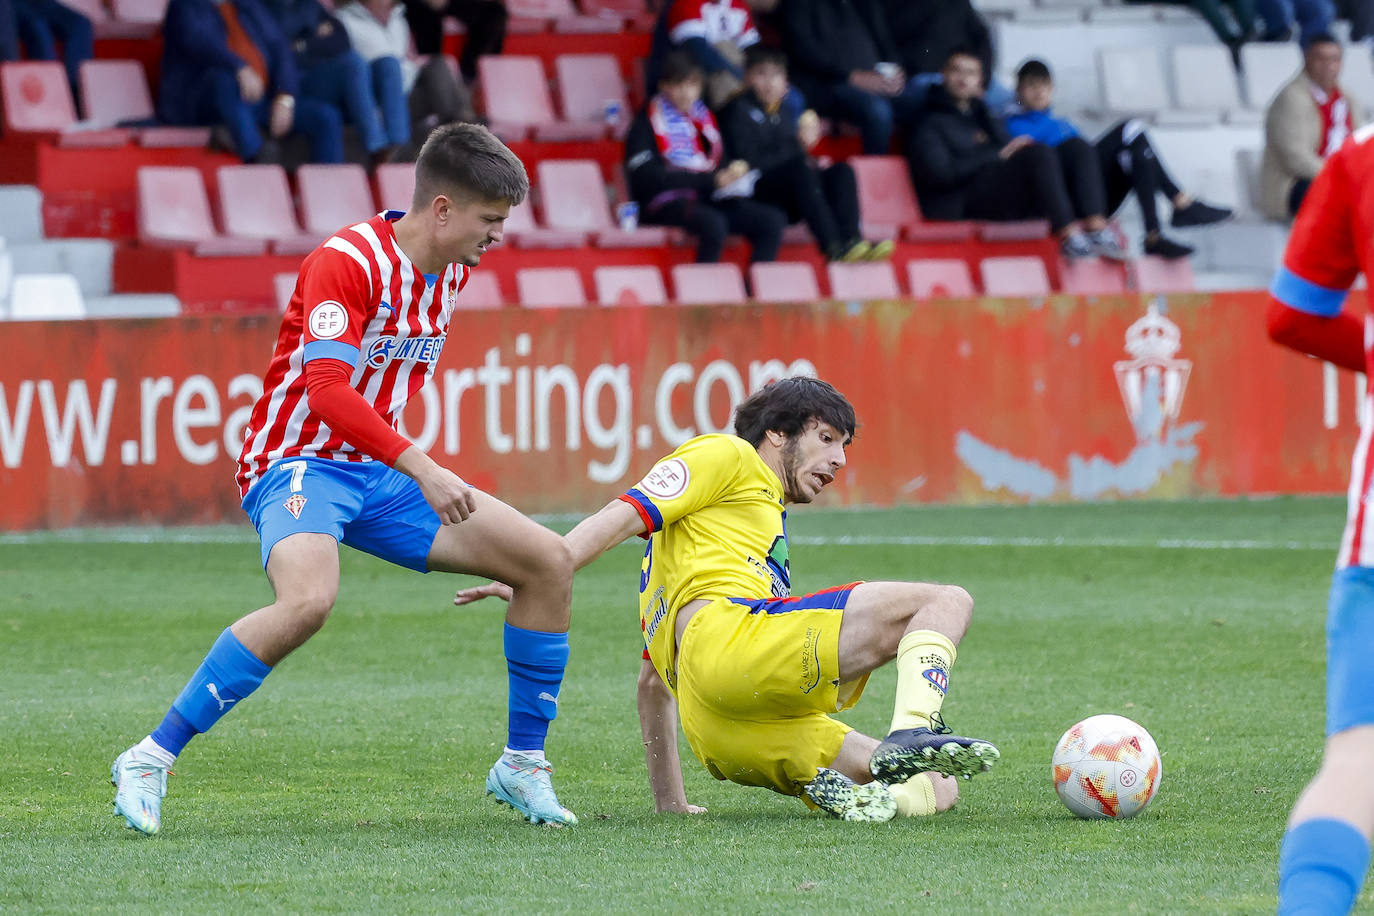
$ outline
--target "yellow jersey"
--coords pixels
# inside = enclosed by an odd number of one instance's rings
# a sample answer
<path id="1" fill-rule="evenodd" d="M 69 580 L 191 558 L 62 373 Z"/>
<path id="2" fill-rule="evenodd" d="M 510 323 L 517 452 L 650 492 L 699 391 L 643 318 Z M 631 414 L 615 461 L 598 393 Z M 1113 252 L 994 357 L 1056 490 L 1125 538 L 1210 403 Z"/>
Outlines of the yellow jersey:
<path id="1" fill-rule="evenodd" d="M 734 435 L 712 434 L 693 438 L 657 464 L 637 485 L 619 498 L 637 508 L 645 524 L 648 541 L 640 570 L 640 612 L 647 653 L 667 685 L 675 690 L 675 618 L 679 609 L 695 599 L 723 597 L 757 599 L 789 596 L 790 572 L 782 482 L 748 442 Z"/>

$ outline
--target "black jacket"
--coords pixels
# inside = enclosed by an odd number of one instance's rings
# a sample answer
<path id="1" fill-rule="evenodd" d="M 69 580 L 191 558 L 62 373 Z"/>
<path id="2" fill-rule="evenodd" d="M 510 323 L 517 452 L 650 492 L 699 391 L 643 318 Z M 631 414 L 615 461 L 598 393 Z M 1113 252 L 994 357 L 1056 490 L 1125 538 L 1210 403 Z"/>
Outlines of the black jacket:
<path id="1" fill-rule="evenodd" d="M 899 57 L 877 0 L 785 0 L 781 8 L 785 45 L 791 74 L 804 90 L 807 84 L 830 84 L 847 80 L 850 73 L 857 70 L 872 70 L 875 64 L 882 61 L 897 62 Z"/>
<path id="2" fill-rule="evenodd" d="M 627 135 L 625 145 L 625 165 L 630 196 L 647 211 L 658 196 L 673 191 L 685 192 L 684 196 L 693 196 L 708 201 L 715 188 L 714 172 L 693 172 L 671 166 L 659 151 L 657 139 L 645 108 L 640 110 Z M 703 145 L 709 142 L 702 138 Z"/>
<path id="3" fill-rule="evenodd" d="M 745 91 L 733 98 L 718 114 L 718 124 L 724 140 L 727 161 L 742 159 L 763 172 L 803 155 L 804 151 L 798 138 L 798 122 L 787 106 L 781 106 L 775 113 L 769 113 L 751 91 Z"/>
<path id="4" fill-rule="evenodd" d="M 985 79 L 992 75 L 993 50 L 990 32 L 986 23 L 967 0 L 885 0 L 887 24 L 899 56 L 899 61 L 909 74 L 940 72 L 951 51 L 961 48 L 972 50 L 982 63 Z"/>
<path id="5" fill-rule="evenodd" d="M 981 99 L 972 100 L 967 111 L 960 110 L 943 86 L 933 86 L 927 96 L 926 109 L 908 141 L 908 155 L 913 179 L 924 215 L 929 219 L 950 220 L 963 218 L 966 189 L 980 171 L 999 160 L 999 151 L 1011 140 L 1002 121 L 991 113 Z"/>

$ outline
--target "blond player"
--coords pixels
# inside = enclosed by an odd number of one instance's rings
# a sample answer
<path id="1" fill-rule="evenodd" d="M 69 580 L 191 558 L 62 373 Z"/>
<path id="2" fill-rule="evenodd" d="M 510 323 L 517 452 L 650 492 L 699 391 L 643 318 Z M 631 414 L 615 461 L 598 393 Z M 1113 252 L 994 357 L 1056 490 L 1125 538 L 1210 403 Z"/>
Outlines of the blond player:
<path id="1" fill-rule="evenodd" d="M 948 809 L 957 799 L 956 777 L 987 771 L 999 756 L 992 743 L 951 735 L 939 716 L 958 644 L 970 622 L 973 600 L 958 586 L 895 582 L 852 583 L 805 596 L 791 596 L 785 505 L 811 502 L 846 463 L 846 449 L 856 428 L 854 409 L 829 383 L 811 378 L 789 378 L 769 385 L 738 406 L 734 435 L 706 435 L 690 440 L 654 467 L 636 486 L 578 525 L 566 538 L 578 569 L 634 534 L 648 538 L 640 574 L 640 607 L 646 650 L 639 682 L 639 706 L 653 792 L 659 810 L 695 812 L 685 799 L 677 750 L 674 704 L 694 753 L 715 777 L 805 798 L 836 817 L 872 822 Z M 856 703 L 871 671 L 896 658 L 898 690 L 890 733 L 881 741 L 855 731 L 831 715 Z M 509 592 L 495 583 L 458 592 L 456 604 Z"/>

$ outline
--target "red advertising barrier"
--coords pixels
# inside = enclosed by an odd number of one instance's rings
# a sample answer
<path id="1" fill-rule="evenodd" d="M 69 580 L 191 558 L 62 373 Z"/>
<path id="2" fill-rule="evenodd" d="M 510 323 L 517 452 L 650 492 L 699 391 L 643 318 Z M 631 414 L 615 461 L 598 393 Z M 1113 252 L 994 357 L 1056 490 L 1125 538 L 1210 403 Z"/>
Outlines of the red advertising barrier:
<path id="1" fill-rule="evenodd" d="M 637 479 L 656 459 L 693 434 L 727 429 L 733 404 L 783 373 L 814 373 L 835 383 L 856 405 L 862 426 L 837 485 L 823 498 L 832 503 L 885 505 L 921 501 L 1013 501 L 1342 491 L 1357 430 L 1358 379 L 1276 347 L 1264 337 L 1262 293 L 1139 297 L 776 307 L 461 312 L 453 325 L 435 378 L 408 410 L 404 432 L 464 478 L 530 512 L 593 510 Z M 276 336 L 277 319 L 266 317 L 0 324 L 0 528 L 10 530 L 122 522 L 199 523 L 241 520 L 233 463 Z"/>

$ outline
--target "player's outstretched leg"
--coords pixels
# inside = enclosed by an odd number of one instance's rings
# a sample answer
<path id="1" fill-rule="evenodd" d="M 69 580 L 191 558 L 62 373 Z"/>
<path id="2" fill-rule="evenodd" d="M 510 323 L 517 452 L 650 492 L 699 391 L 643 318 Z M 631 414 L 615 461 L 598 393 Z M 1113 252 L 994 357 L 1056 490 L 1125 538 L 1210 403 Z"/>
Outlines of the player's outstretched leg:
<path id="1" fill-rule="evenodd" d="M 875 751 L 870 761 L 870 770 L 876 779 L 886 782 L 903 782 L 920 773 L 929 772 L 966 778 L 990 770 L 1000 757 L 998 749 L 988 741 L 953 735 L 936 712 L 933 717 L 932 727 L 918 727 L 897 729 L 889 733 Z"/>
<path id="2" fill-rule="evenodd" d="M 818 808 L 834 817 L 848 821 L 871 822 L 884 822 L 892 820 L 898 812 L 898 802 L 887 786 L 877 781 L 861 784 L 857 783 L 839 771 L 827 768 L 820 768 L 814 780 L 802 788 L 805 794 Z"/>

